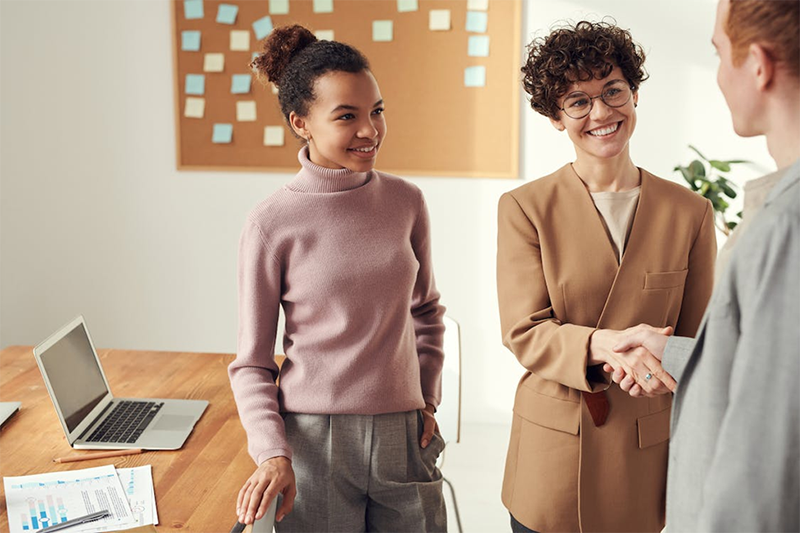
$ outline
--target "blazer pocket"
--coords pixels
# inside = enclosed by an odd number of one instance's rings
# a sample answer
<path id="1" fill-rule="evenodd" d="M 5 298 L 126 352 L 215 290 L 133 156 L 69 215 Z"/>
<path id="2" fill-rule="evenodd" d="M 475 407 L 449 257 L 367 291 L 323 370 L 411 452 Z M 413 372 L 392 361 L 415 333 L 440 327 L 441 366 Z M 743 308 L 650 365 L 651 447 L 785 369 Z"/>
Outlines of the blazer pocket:
<path id="1" fill-rule="evenodd" d="M 647 272 L 645 275 L 644 289 L 667 289 L 684 286 L 688 272 L 688 268 L 684 270 L 665 272 Z"/>
<path id="2" fill-rule="evenodd" d="M 668 440 L 670 436 L 670 422 L 671 408 L 668 408 L 653 414 L 638 418 L 637 420 L 639 443 L 639 448 L 643 449 L 661 443 Z"/>
<path id="3" fill-rule="evenodd" d="M 526 386 L 520 385 L 517 390 L 514 407 L 514 412 L 526 420 L 540 426 L 575 435 L 579 434 L 581 403 L 554 398 L 541 394 Z"/>

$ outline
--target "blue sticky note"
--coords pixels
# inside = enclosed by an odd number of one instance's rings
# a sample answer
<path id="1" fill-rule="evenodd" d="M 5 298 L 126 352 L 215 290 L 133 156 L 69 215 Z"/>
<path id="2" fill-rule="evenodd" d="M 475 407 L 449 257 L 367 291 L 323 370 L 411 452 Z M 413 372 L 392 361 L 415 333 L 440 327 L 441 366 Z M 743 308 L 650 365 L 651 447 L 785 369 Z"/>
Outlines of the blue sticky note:
<path id="1" fill-rule="evenodd" d="M 223 24 L 234 24 L 238 13 L 238 6 L 234 5 L 226 4 L 220 4 L 218 10 L 216 22 Z"/>
<path id="2" fill-rule="evenodd" d="M 489 36 L 479 35 L 474 36 L 470 36 L 468 42 L 468 55 L 474 57 L 485 57 L 489 56 Z"/>
<path id="3" fill-rule="evenodd" d="M 202 19 L 204 16 L 203 4 L 202 0 L 184 0 L 184 12 L 186 20 L 197 19 Z"/>
<path id="4" fill-rule="evenodd" d="M 468 11 L 466 21 L 466 30 L 470 32 L 483 33 L 487 32 L 488 22 L 488 16 L 487 12 L 475 11 Z"/>
<path id="5" fill-rule="evenodd" d="M 486 71 L 484 66 L 474 66 L 465 68 L 464 83 L 466 87 L 484 87 L 486 83 Z"/>
<path id="6" fill-rule="evenodd" d="M 250 92 L 251 82 L 251 75 L 247 74 L 235 74 L 232 76 L 231 93 L 234 94 L 246 94 Z"/>
<path id="7" fill-rule="evenodd" d="M 271 33 L 273 29 L 273 25 L 270 16 L 266 16 L 252 23 L 254 32 L 256 36 L 257 40 L 261 40 Z"/>
<path id="8" fill-rule="evenodd" d="M 260 54 L 260 52 L 253 52 L 252 54 L 251 61 L 256 59 Z"/>
<path id="9" fill-rule="evenodd" d="M 231 143 L 232 139 L 233 129 L 233 124 L 214 124 L 213 128 L 212 143 L 223 144 Z"/>
<path id="10" fill-rule="evenodd" d="M 204 86 L 205 76 L 196 74 L 187 74 L 185 82 L 185 91 L 187 95 L 204 95 Z"/>
<path id="11" fill-rule="evenodd" d="M 200 51 L 201 35 L 201 31 L 182 31 L 181 38 L 181 47 L 182 51 Z"/>

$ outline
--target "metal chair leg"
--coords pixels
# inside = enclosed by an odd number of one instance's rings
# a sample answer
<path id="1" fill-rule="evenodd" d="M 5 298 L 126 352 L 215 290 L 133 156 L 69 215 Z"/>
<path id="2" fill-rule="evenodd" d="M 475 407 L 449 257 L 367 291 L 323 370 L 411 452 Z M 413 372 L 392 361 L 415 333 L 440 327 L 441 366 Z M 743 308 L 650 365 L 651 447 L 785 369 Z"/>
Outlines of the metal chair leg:
<path id="1" fill-rule="evenodd" d="M 459 511 L 458 507 L 455 492 L 452 483 L 445 477 L 443 477 L 443 481 L 447 484 L 450 489 L 452 498 L 454 511 L 456 516 L 458 529 L 459 533 L 463 533 L 463 530 Z"/>

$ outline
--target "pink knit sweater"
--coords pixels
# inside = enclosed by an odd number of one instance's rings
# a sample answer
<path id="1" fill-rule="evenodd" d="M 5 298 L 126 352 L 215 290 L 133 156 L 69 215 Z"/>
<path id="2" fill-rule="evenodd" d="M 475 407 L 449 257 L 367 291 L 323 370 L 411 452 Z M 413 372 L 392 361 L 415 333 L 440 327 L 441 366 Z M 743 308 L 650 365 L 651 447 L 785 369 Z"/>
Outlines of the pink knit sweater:
<path id="1" fill-rule="evenodd" d="M 420 189 L 397 177 L 375 171 L 363 173 L 319 167 L 309 160 L 306 147 L 298 154 L 302 168 L 295 178 L 260 204 L 249 215 L 240 239 L 238 279 L 239 283 L 239 325 L 237 357 L 228 370 L 240 417 L 248 436 L 249 452 L 257 464 L 276 456 L 291 457 L 280 412 L 331 414 L 379 414 L 421 409 L 427 402 L 436 406 L 440 402 L 444 307 L 439 303 L 431 262 L 428 212 Z M 279 371 L 273 357 L 280 305 L 287 317 L 282 347 L 287 357 L 280 374 L 280 389 L 275 383 Z"/>

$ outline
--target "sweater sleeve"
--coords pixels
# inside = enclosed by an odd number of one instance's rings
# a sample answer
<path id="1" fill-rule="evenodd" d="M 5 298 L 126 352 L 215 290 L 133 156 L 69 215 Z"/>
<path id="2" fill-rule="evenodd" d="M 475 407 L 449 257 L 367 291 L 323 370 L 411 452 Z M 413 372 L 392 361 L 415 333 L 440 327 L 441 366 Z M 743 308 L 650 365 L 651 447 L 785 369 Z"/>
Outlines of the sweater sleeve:
<path id="1" fill-rule="evenodd" d="M 500 198 L 498 209 L 497 285 L 503 343 L 517 358 L 526 369 L 540 377 L 581 391 L 596 392 L 608 388 L 608 384 L 600 380 L 594 382 L 587 378 L 589 340 L 595 328 L 565 323 L 555 318 L 544 275 L 538 232 L 515 198 L 508 192 Z"/>
<path id="2" fill-rule="evenodd" d="M 446 308 L 439 303 L 440 295 L 436 288 L 432 263 L 430 237 L 430 223 L 426 204 L 420 191 L 420 209 L 411 234 L 411 244 L 419 266 L 412 297 L 411 308 L 420 367 L 420 377 L 422 393 L 425 402 L 437 407 L 441 401 L 441 379 L 444 357 L 443 347 L 444 329 L 443 318 Z"/>
<path id="3" fill-rule="evenodd" d="M 706 200 L 706 208 L 700 228 L 690 251 L 688 262 L 688 271 L 684 288 L 684 294 L 680 312 L 675 330 L 676 335 L 686 337 L 693 337 L 696 333 L 709 301 L 714 285 L 714 267 L 717 251 L 714 222 L 713 220 L 714 212 L 710 201 Z"/>
<path id="4" fill-rule="evenodd" d="M 267 247 L 259 229 L 252 221 L 247 221 L 240 239 L 238 263 L 238 291 L 239 323 L 237 349 L 237 357 L 228 367 L 229 376 L 240 418 L 248 438 L 248 451 L 258 465 L 270 458 L 280 456 L 291 458 L 291 451 L 286 440 L 283 420 L 280 413 L 276 381 L 279 371 L 274 356 L 275 341 L 279 313 L 281 282 L 281 270 L 277 260 Z"/>

